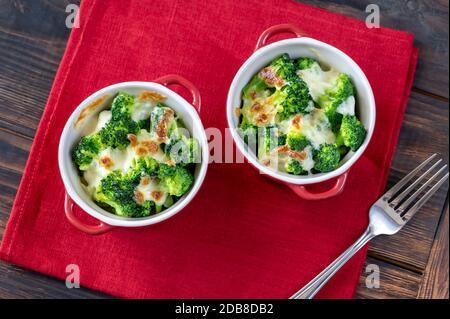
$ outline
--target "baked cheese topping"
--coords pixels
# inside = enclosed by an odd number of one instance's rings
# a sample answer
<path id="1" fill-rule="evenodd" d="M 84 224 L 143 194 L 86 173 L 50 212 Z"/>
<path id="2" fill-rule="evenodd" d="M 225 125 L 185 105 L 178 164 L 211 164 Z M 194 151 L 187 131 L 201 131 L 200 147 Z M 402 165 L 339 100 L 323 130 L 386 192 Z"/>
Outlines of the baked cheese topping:
<path id="1" fill-rule="evenodd" d="M 161 187 L 160 182 L 156 178 L 152 178 L 148 176 L 145 176 L 141 178 L 140 184 L 136 188 L 135 193 L 137 202 L 142 203 L 146 200 L 154 201 L 156 205 L 163 205 L 168 197 L 168 193 Z"/>
<path id="2" fill-rule="evenodd" d="M 312 99 L 317 102 L 319 97 L 325 94 L 326 90 L 332 88 L 335 82 L 337 77 L 339 76 L 339 72 L 332 68 L 327 71 L 323 71 L 319 64 L 315 63 L 310 68 L 302 70 L 298 70 L 297 73 L 306 83 L 309 89 Z"/>
<path id="3" fill-rule="evenodd" d="M 350 150 L 354 151 L 361 146 L 365 138 L 366 130 L 355 114 L 356 101 L 354 95 L 355 89 L 349 76 L 332 68 L 323 69 L 319 62 L 309 57 L 292 58 L 285 52 L 277 57 L 252 77 L 242 90 L 241 108 L 235 113 L 239 119 L 240 136 L 262 164 L 275 170 L 295 175 L 301 175 L 330 172 L 338 167 L 342 159 Z"/>
<path id="4" fill-rule="evenodd" d="M 312 144 L 315 149 L 319 148 L 321 144 L 330 144 L 334 143 L 336 138 L 334 134 L 331 129 L 328 119 L 323 110 L 319 109 L 315 109 L 314 111 L 308 114 L 301 116 L 300 127 L 300 132 L 304 134 Z"/>
<path id="5" fill-rule="evenodd" d="M 167 98 L 155 92 L 143 91 L 137 96 L 124 92 L 119 92 L 112 102 L 110 109 L 104 110 L 86 120 L 81 132 L 83 136 L 72 151 L 72 158 L 79 170 L 83 187 L 97 203 L 118 215 L 132 217 L 144 217 L 159 212 L 163 209 L 169 207 L 189 190 L 194 180 L 193 166 L 199 158 L 198 141 L 191 136 L 173 109 L 162 103 Z"/>
<path id="6" fill-rule="evenodd" d="M 356 102 L 354 96 L 350 96 L 342 103 L 337 107 L 337 112 L 343 115 L 355 115 L 355 104 Z"/>
<path id="7" fill-rule="evenodd" d="M 110 173 L 115 170 L 119 170 L 124 173 L 128 171 L 135 159 L 139 157 L 150 156 L 158 162 L 170 165 L 172 164 L 170 160 L 162 150 L 160 146 L 161 142 L 156 139 L 146 130 L 142 129 L 137 136 L 132 134 L 127 135 L 130 143 L 126 149 L 122 150 L 115 148 L 108 148 L 101 151 L 98 157 L 94 159 L 88 169 L 84 171 L 83 176 L 87 183 L 87 189 L 91 195 L 94 193 L 96 188 L 100 185 L 100 181 Z"/>
<path id="8" fill-rule="evenodd" d="M 248 103 L 243 107 L 242 112 L 244 116 L 248 119 L 249 123 L 253 124 L 257 126 L 264 126 L 275 123 L 275 117 L 277 113 L 277 109 L 273 103 L 270 97 L 258 98 Z"/>

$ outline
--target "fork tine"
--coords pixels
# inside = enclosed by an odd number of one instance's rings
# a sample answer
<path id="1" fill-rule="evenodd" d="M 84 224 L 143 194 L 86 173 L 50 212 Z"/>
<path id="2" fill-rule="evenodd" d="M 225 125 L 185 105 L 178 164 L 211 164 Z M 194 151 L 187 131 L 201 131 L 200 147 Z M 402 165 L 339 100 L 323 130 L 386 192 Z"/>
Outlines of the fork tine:
<path id="1" fill-rule="evenodd" d="M 418 178 L 409 186 L 401 193 L 393 199 L 391 203 L 393 206 L 397 206 L 405 197 L 407 195 L 419 184 L 422 179 L 426 177 L 429 173 L 433 171 L 433 170 L 438 164 L 442 162 L 442 159 L 440 159 L 434 164 Z"/>
<path id="2" fill-rule="evenodd" d="M 395 185 L 387 192 L 384 194 L 383 198 L 387 199 L 388 200 L 402 188 L 411 178 L 415 176 L 418 171 L 419 171 L 434 158 L 438 155 L 436 153 L 432 155 L 418 166 Z"/>
<path id="3" fill-rule="evenodd" d="M 418 196 L 420 194 L 426 189 L 428 185 L 432 182 L 444 171 L 447 166 L 448 165 L 445 165 L 440 169 L 429 179 L 419 188 L 399 207 L 397 209 L 400 213 L 404 212 L 408 207 Z"/>
<path id="4" fill-rule="evenodd" d="M 413 207 L 407 211 L 403 218 L 407 221 L 412 217 L 413 217 L 416 212 L 427 202 L 430 198 L 442 185 L 448 178 L 449 177 L 449 173 L 447 172 L 432 188 L 419 200 L 415 203 Z"/>

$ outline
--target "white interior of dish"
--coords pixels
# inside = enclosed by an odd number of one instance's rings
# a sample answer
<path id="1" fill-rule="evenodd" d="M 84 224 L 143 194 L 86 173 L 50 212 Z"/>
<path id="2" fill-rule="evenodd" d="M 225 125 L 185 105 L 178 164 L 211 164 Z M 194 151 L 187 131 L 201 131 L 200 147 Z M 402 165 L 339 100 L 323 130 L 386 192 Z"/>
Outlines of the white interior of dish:
<path id="1" fill-rule="evenodd" d="M 70 117 L 65 126 L 60 140 L 58 156 L 60 171 L 66 190 L 69 195 L 80 208 L 94 217 L 110 225 L 117 226 L 135 227 L 148 225 L 156 223 L 171 217 L 185 207 L 193 198 L 199 189 L 204 179 L 207 170 L 209 151 L 205 131 L 200 119 L 194 107 L 177 94 L 164 86 L 153 82 L 126 82 L 113 85 L 105 88 L 95 93 L 82 102 L 75 110 Z M 138 218 L 128 218 L 115 215 L 107 211 L 96 205 L 87 192 L 82 187 L 77 168 L 73 163 L 71 156 L 71 152 L 74 146 L 84 134 L 83 126 L 88 125 L 90 119 L 97 116 L 99 112 L 109 107 L 114 96 L 120 91 L 124 91 L 135 95 L 144 90 L 148 90 L 157 92 L 167 97 L 165 103 L 173 109 L 183 121 L 189 131 L 193 137 L 197 138 L 201 146 L 202 162 L 196 165 L 194 184 L 188 193 L 178 200 L 174 205 L 160 213 L 148 217 Z M 82 110 L 93 102 L 105 95 L 110 95 L 104 102 L 91 113 L 75 128 L 74 124 Z"/>
<path id="2" fill-rule="evenodd" d="M 359 158 L 366 148 L 373 134 L 376 113 L 374 96 L 370 85 L 365 75 L 356 63 L 346 54 L 334 47 L 327 44 L 310 38 L 303 37 L 275 42 L 256 51 L 241 67 L 234 78 L 229 91 L 227 101 L 227 114 L 228 124 L 231 129 L 232 134 L 238 148 L 260 172 L 287 183 L 301 185 L 321 182 L 339 176 L 349 169 L 352 164 Z M 239 120 L 234 110 L 241 105 L 241 92 L 243 88 L 258 71 L 267 65 L 275 58 L 284 53 L 288 53 L 291 58 L 310 57 L 317 60 L 324 66 L 331 66 L 337 70 L 348 74 L 356 88 L 356 111 L 357 115 L 367 130 L 367 136 L 361 147 L 355 152 L 349 152 L 341 162 L 339 168 L 331 172 L 304 176 L 297 176 L 273 170 L 261 164 L 254 153 L 246 147 L 244 142 L 237 132 L 236 128 Z"/>

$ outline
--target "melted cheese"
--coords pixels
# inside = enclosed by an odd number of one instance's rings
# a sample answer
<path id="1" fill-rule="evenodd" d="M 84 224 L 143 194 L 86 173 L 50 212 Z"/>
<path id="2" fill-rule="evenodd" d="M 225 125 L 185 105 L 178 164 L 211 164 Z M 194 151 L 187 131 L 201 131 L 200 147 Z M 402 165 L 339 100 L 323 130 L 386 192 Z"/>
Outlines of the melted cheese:
<path id="1" fill-rule="evenodd" d="M 335 143 L 335 136 L 331 129 L 329 121 L 323 110 L 315 108 L 312 112 L 308 114 L 302 115 L 298 125 L 298 130 L 293 123 L 293 122 L 296 117 L 295 115 L 287 120 L 283 121 L 278 124 L 278 128 L 282 134 L 288 134 L 290 130 L 295 130 L 301 132 L 312 144 L 315 149 L 319 148 L 321 144 L 328 143 L 328 144 Z"/>
<path id="2" fill-rule="evenodd" d="M 141 183 L 137 186 L 135 191 L 140 193 L 144 196 L 142 197 L 144 201 L 149 200 L 154 201 L 156 205 L 160 206 L 164 204 L 169 194 L 165 191 L 163 189 L 156 179 L 151 179 L 147 176 L 141 178 Z M 145 183 L 143 181 L 146 179 L 149 181 Z"/>
<path id="3" fill-rule="evenodd" d="M 270 98 L 266 98 L 256 99 L 247 104 L 243 106 L 242 112 L 245 118 L 248 119 L 251 124 L 259 126 L 266 126 L 275 123 L 275 117 L 277 112 L 277 108 L 272 104 Z"/>
<path id="4" fill-rule="evenodd" d="M 87 184 L 87 191 L 92 194 L 99 185 L 101 180 L 114 170 L 119 170 L 124 173 L 129 170 L 135 158 L 141 156 L 149 156 L 161 163 L 167 163 L 168 159 L 162 150 L 159 143 L 145 130 L 141 130 L 137 136 L 135 145 L 129 144 L 127 148 L 123 150 L 112 148 L 108 148 L 101 151 L 98 157 L 93 160 L 89 168 L 85 171 L 83 176 Z M 150 144 L 154 147 L 149 147 Z"/>
<path id="5" fill-rule="evenodd" d="M 335 143 L 335 136 L 331 129 L 331 127 L 327 117 L 324 112 L 320 109 L 316 109 L 309 114 L 303 115 L 300 121 L 300 131 L 312 144 L 315 149 L 319 148 L 321 144 L 327 143 L 330 144 Z"/>
<path id="6" fill-rule="evenodd" d="M 156 104 L 155 101 L 149 99 L 141 102 L 136 102 L 131 118 L 135 121 L 140 121 L 149 118 L 152 111 Z"/>
<path id="7" fill-rule="evenodd" d="M 342 103 L 338 106 L 336 111 L 341 114 L 344 115 L 355 115 L 355 100 L 354 96 L 350 96 Z"/>
<path id="8" fill-rule="evenodd" d="M 298 76 L 302 78 L 306 83 L 309 89 L 310 94 L 314 101 L 317 101 L 320 96 L 324 95 L 327 89 L 332 88 L 339 74 L 335 69 L 331 69 L 327 71 L 323 71 L 318 63 L 314 63 L 312 67 L 307 69 L 297 71 Z"/>
<path id="9" fill-rule="evenodd" d="M 310 172 L 314 166 L 315 163 L 313 159 L 313 150 L 311 146 L 307 146 L 304 150 L 304 151 L 307 155 L 307 158 L 306 156 L 305 160 L 300 161 L 302 169 L 306 171 Z"/>
<path id="10" fill-rule="evenodd" d="M 314 111 L 315 107 L 315 106 L 313 101 L 309 101 L 308 105 L 305 109 L 306 112 L 310 112 Z"/>
<path id="11" fill-rule="evenodd" d="M 282 134 L 286 134 L 291 130 L 292 122 L 293 117 L 290 118 L 284 121 L 279 122 L 278 125 L 279 130 Z"/>
<path id="12" fill-rule="evenodd" d="M 135 155 L 136 156 L 150 156 L 156 160 L 160 163 L 165 163 L 169 160 L 163 151 L 160 146 L 161 143 L 157 137 L 155 137 L 145 129 L 142 129 L 137 136 L 137 141 L 135 145 L 131 145 L 127 148 L 131 148 Z"/>
<path id="13" fill-rule="evenodd" d="M 100 152 L 99 156 L 91 162 L 90 166 L 85 172 L 84 170 L 83 176 L 87 183 L 87 188 L 88 192 L 92 194 L 95 190 L 95 188 L 99 185 L 101 180 L 105 177 L 111 172 L 115 170 L 119 170 L 125 172 L 131 167 L 134 155 L 131 149 L 129 148 L 122 150 L 111 148 L 107 148 Z"/>
<path id="14" fill-rule="evenodd" d="M 112 114 L 110 110 L 105 110 L 101 112 L 100 112 L 98 116 L 97 124 L 95 129 L 95 133 L 96 132 L 100 131 L 103 127 L 105 127 L 107 123 L 111 120 Z"/>

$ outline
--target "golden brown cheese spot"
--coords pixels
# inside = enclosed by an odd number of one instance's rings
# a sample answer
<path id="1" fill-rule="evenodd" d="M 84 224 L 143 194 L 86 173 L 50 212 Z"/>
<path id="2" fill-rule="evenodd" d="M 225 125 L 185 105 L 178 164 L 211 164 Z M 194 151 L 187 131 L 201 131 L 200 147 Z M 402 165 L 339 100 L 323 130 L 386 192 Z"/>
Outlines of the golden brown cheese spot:
<path id="1" fill-rule="evenodd" d="M 84 108 L 79 115 L 77 119 L 74 123 L 74 127 L 76 128 L 86 117 L 92 113 L 100 106 L 105 102 L 105 100 L 109 98 L 111 96 L 108 94 L 97 99 Z"/>
<path id="2" fill-rule="evenodd" d="M 152 198 L 156 201 L 158 201 L 162 198 L 163 194 L 163 193 L 164 192 L 155 190 L 151 192 L 151 194 Z"/>
<path id="3" fill-rule="evenodd" d="M 99 161 L 100 165 L 107 169 L 110 169 L 114 164 L 113 160 L 108 156 L 102 156 Z"/>
<path id="4" fill-rule="evenodd" d="M 167 136 L 167 128 L 163 127 L 165 126 L 160 126 L 158 125 L 157 129 L 156 127 L 156 132 L 160 140 L 164 140 Z"/>
<path id="5" fill-rule="evenodd" d="M 166 100 L 166 97 L 156 92 L 152 91 L 143 91 L 139 94 L 138 99 L 139 102 L 153 101 L 158 102 L 162 102 Z"/>
<path id="6" fill-rule="evenodd" d="M 171 109 L 167 108 L 163 110 L 165 111 L 161 117 L 161 119 L 157 125 L 156 129 L 156 133 L 159 138 L 159 139 L 163 140 L 167 138 L 167 134 L 169 123 L 173 120 L 174 116 L 174 111 Z"/>
<path id="7" fill-rule="evenodd" d="M 253 104 L 251 108 L 251 111 L 256 112 L 260 111 L 262 108 L 261 104 L 257 102 Z"/>
<path id="8" fill-rule="evenodd" d="M 300 122 L 302 117 L 300 116 L 302 115 L 298 115 L 294 117 L 292 121 L 292 124 L 295 129 L 300 130 Z"/>
<path id="9" fill-rule="evenodd" d="M 138 139 L 137 141 L 137 136 L 133 134 L 128 134 L 127 137 L 130 142 L 131 146 L 134 147 L 137 145 Z"/>
<path id="10" fill-rule="evenodd" d="M 148 176 L 144 176 L 143 178 L 142 176 L 141 182 L 140 182 L 142 186 L 145 186 L 149 184 L 150 182 L 150 177 Z"/>
<path id="11" fill-rule="evenodd" d="M 136 154 L 139 156 L 144 156 L 148 154 L 148 150 L 144 147 L 138 147 L 136 150 Z"/>
<path id="12" fill-rule="evenodd" d="M 289 151 L 289 147 L 288 145 L 285 145 L 281 146 L 275 149 L 275 153 L 287 153 Z"/>
<path id="13" fill-rule="evenodd" d="M 262 164 L 265 166 L 270 166 L 271 162 L 270 159 L 266 159 L 262 161 Z"/>
<path id="14" fill-rule="evenodd" d="M 177 163 L 173 160 L 171 159 L 167 161 L 166 164 L 170 166 L 175 166 L 176 164 Z"/>
<path id="15" fill-rule="evenodd" d="M 235 115 L 238 119 L 239 118 L 241 110 L 240 111 L 240 107 L 236 107 L 235 110 Z"/>
<path id="16" fill-rule="evenodd" d="M 288 151 L 287 152 L 288 156 L 297 160 L 304 161 L 307 157 L 307 153 L 303 151 L 299 152 L 290 150 Z"/>
<path id="17" fill-rule="evenodd" d="M 135 199 L 138 204 L 143 204 L 144 202 L 144 194 L 142 192 L 138 191 L 136 191 L 135 194 Z"/>
<path id="18" fill-rule="evenodd" d="M 140 144 L 142 147 L 146 149 L 148 153 L 153 154 L 157 153 L 159 149 L 159 145 L 155 142 L 150 140 L 146 141 L 142 141 Z"/>
<path id="19" fill-rule="evenodd" d="M 263 99 L 259 99 L 251 104 L 246 105 L 242 110 L 244 114 L 250 122 L 250 123 L 254 124 L 258 126 L 263 126 L 273 122 L 277 111 L 273 104 L 270 103 L 270 98 Z"/>
<path id="20" fill-rule="evenodd" d="M 259 74 L 260 77 L 265 80 L 266 83 L 272 86 L 276 86 L 279 87 L 284 86 L 285 82 L 283 79 L 277 76 L 272 68 L 268 67 L 267 67 L 263 69 L 262 69 Z"/>
<path id="21" fill-rule="evenodd" d="M 263 125 L 268 123 L 269 121 L 269 116 L 267 114 L 263 113 L 261 114 L 259 114 L 256 119 L 256 123 L 259 125 Z"/>

